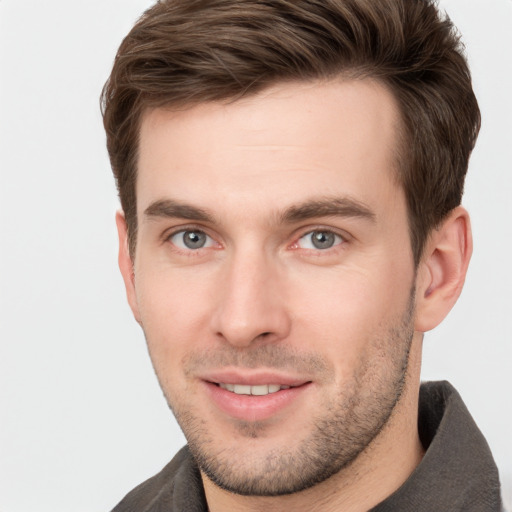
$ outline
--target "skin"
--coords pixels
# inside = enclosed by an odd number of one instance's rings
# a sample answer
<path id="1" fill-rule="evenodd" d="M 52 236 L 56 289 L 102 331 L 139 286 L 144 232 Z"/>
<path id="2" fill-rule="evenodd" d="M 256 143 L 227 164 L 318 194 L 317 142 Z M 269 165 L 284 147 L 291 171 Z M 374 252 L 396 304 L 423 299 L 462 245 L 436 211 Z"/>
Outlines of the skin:
<path id="1" fill-rule="evenodd" d="M 138 234 L 134 260 L 129 255 L 125 222 L 121 212 L 117 218 L 120 240 L 120 264 L 134 316 L 142 326 L 161 387 L 199 461 L 210 510 L 367 510 L 401 486 L 424 455 L 416 428 L 422 333 L 441 321 L 460 293 L 471 251 L 470 225 L 465 211 L 459 207 L 430 238 L 420 265 L 415 269 L 410 245 L 405 197 L 397 181 L 394 156 L 399 115 L 391 93 L 374 81 L 339 81 L 281 84 L 250 98 L 228 103 L 203 104 L 179 111 L 159 109 L 147 112 L 142 119 L 137 187 Z M 215 381 L 248 384 L 301 384 L 279 406 L 267 407 L 276 397 L 228 403 L 228 412 L 217 399 Z M 184 244 L 183 231 L 205 233 L 204 245 L 191 249 Z M 317 248 L 310 233 L 331 237 L 332 246 Z"/>

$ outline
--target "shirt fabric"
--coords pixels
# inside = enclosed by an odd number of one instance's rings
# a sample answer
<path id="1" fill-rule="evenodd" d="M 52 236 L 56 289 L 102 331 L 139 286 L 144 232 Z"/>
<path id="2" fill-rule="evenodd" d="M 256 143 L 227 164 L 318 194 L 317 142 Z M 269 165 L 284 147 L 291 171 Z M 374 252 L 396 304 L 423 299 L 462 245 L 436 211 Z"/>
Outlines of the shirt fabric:
<path id="1" fill-rule="evenodd" d="M 421 462 L 400 488 L 369 512 L 498 512 L 502 511 L 498 471 L 487 443 L 456 390 L 447 382 L 431 382 L 422 384 L 420 391 L 418 426 L 420 438 L 426 452 Z M 187 447 L 183 447 L 161 472 L 136 487 L 114 508 L 112 512 L 208 512 L 206 500 L 199 471 Z"/>

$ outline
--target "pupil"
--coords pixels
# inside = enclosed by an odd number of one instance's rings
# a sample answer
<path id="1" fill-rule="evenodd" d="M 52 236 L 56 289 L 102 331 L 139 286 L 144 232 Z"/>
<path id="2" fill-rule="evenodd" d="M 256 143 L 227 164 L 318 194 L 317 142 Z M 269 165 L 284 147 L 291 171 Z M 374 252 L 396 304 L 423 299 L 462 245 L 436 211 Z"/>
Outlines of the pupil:
<path id="1" fill-rule="evenodd" d="M 333 233 L 323 232 L 315 232 L 312 237 L 312 241 L 314 246 L 319 249 L 324 249 L 332 247 L 334 243 L 335 238 Z"/>
<path id="2" fill-rule="evenodd" d="M 184 243 L 188 248 L 195 249 L 200 248 L 204 245 L 206 237 L 205 233 L 195 232 L 186 232 L 184 235 Z"/>

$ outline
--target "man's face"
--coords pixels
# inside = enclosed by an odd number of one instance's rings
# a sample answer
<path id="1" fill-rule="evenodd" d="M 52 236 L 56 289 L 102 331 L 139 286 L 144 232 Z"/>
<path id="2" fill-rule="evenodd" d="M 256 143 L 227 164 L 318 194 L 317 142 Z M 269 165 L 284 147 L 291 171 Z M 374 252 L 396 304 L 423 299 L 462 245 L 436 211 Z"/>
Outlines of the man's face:
<path id="1" fill-rule="evenodd" d="M 279 85 L 254 97 L 225 104 L 205 104 L 175 112 L 159 109 L 146 113 L 142 121 L 137 186 L 138 230 L 130 303 L 145 332 L 153 364 L 165 394 L 206 477 L 229 490 L 243 494 L 282 494 L 300 490 L 327 478 L 356 458 L 382 430 L 400 399 L 413 332 L 415 274 L 409 239 L 405 198 L 394 177 L 398 112 L 389 91 L 372 81 L 335 81 L 327 83 Z"/>

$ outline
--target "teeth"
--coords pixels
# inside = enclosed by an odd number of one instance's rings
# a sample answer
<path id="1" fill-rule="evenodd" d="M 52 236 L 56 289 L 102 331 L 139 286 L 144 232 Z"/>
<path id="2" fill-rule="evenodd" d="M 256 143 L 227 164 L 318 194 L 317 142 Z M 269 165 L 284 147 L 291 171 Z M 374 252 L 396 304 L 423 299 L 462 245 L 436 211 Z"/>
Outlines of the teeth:
<path id="1" fill-rule="evenodd" d="M 252 386 L 250 392 L 252 395 L 256 395 L 261 396 L 269 394 L 269 386 L 267 385 L 260 385 L 258 386 Z"/>
<path id="2" fill-rule="evenodd" d="M 251 386 L 247 385 L 234 385 L 234 393 L 237 394 L 250 395 L 251 393 Z"/>
<path id="3" fill-rule="evenodd" d="M 257 385 L 253 386 L 247 385 L 233 384 L 219 383 L 219 387 L 223 389 L 227 390 L 236 394 L 245 395 L 265 396 L 266 395 L 277 392 L 283 389 L 289 389 L 291 386 L 269 385 Z"/>

